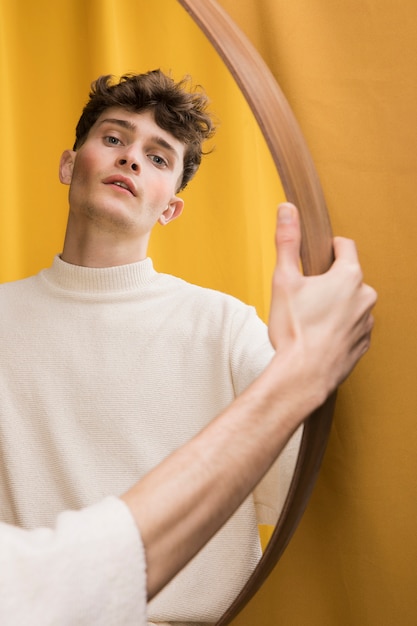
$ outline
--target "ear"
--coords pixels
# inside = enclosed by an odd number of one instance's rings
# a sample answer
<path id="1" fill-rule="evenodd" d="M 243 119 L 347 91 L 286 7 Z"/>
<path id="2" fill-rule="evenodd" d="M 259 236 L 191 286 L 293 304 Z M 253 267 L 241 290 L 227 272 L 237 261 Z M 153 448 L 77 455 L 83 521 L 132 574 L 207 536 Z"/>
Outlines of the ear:
<path id="1" fill-rule="evenodd" d="M 168 205 L 168 206 L 161 215 L 158 220 L 161 225 L 165 225 L 180 216 L 183 210 L 184 205 L 184 201 L 180 198 L 175 196 L 171 200 Z"/>
<path id="2" fill-rule="evenodd" d="M 59 178 L 61 183 L 68 185 L 70 185 L 72 178 L 73 169 L 75 161 L 76 152 L 71 150 L 65 150 L 61 157 L 60 161 L 59 170 Z"/>

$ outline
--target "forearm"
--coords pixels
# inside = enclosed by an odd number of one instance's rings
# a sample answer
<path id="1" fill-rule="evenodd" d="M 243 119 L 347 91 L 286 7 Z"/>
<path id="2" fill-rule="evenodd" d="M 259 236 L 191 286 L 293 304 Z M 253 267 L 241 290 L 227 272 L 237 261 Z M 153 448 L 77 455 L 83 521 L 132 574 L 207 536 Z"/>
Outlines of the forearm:
<path id="1" fill-rule="evenodd" d="M 269 468 L 299 424 L 324 399 L 324 395 L 316 393 L 319 386 L 300 385 L 300 376 L 305 369 L 300 368 L 299 357 L 293 352 L 284 355 L 278 355 L 264 373 L 228 408 L 194 439 L 168 458 L 124 496 L 137 522 L 145 547 L 148 575 L 148 592 L 150 598 L 169 581 L 224 523 L 249 494 Z"/>

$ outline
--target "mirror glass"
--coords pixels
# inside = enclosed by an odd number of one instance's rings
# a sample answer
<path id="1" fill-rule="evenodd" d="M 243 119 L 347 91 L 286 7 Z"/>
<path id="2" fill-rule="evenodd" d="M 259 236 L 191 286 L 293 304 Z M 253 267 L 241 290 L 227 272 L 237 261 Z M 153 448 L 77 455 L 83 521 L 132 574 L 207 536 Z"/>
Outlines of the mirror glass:
<path id="1" fill-rule="evenodd" d="M 52 257 L 61 250 L 67 215 L 67 189 L 59 185 L 57 173 L 59 157 L 63 149 L 72 146 L 75 125 L 86 99 L 91 81 L 101 74 L 142 72 L 159 67 L 179 79 L 188 74 L 208 92 L 212 103 L 211 108 L 218 120 L 218 131 L 208 147 L 213 151 L 206 156 L 196 177 L 182 194 L 186 207 L 181 218 L 165 227 L 157 227 L 152 237 L 149 251 L 157 270 L 179 276 L 193 283 L 227 292 L 256 307 L 260 317 L 266 321 L 269 307 L 271 278 L 275 254 L 273 237 L 277 204 L 286 198 L 281 183 L 263 136 L 247 103 L 225 65 L 202 32 L 176 0 L 152 3 L 147 0 L 117 0 L 102 3 L 78 1 L 71 3 L 51 3 L 46 0 L 25 4 L 25 20 L 21 15 L 21 5 L 0 0 L 4 22 L 4 43 L 1 60 L 4 91 L 0 102 L 2 118 L 7 120 L 3 136 L 9 149 L 2 152 L 0 172 L 4 193 L 0 219 L 0 282 L 22 278 L 50 265 Z M 295 440 L 293 452 L 279 471 L 274 510 L 283 506 L 299 444 Z M 271 509 L 266 526 L 259 526 L 264 547 L 276 520 L 276 515 Z"/>

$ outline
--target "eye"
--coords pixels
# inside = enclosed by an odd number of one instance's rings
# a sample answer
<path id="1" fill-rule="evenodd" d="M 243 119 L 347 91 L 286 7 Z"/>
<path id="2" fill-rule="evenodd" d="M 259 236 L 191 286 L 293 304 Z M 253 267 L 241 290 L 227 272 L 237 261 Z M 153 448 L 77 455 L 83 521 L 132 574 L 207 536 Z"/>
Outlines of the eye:
<path id="1" fill-rule="evenodd" d="M 162 157 L 158 155 L 154 155 L 150 154 L 152 155 L 148 155 L 149 157 L 157 166 L 162 167 L 166 167 L 168 166 L 168 162 Z"/>
<path id="2" fill-rule="evenodd" d="M 121 141 L 117 137 L 111 136 L 105 136 L 104 138 L 104 142 L 110 145 L 121 145 Z"/>

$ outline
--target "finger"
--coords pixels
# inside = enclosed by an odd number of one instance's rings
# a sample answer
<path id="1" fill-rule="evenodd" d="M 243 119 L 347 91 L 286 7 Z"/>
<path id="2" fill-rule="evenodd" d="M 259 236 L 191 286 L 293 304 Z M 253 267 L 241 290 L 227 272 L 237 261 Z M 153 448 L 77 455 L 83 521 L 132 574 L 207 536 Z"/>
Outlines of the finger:
<path id="1" fill-rule="evenodd" d="M 369 349 L 371 345 L 371 339 L 372 333 L 374 326 L 374 317 L 371 315 L 369 315 L 364 326 L 363 331 L 360 336 L 356 343 L 352 347 L 351 351 L 354 361 L 354 365 L 360 359 L 364 356 Z"/>
<path id="2" fill-rule="evenodd" d="M 299 263 L 300 255 L 301 233 L 299 215 L 295 206 L 290 203 L 281 203 L 278 208 L 276 235 L 277 261 L 277 269 L 279 273 L 292 274 L 296 273 L 298 275 L 301 273 Z"/>
<path id="3" fill-rule="evenodd" d="M 353 240 L 342 237 L 335 237 L 333 241 L 334 251 L 336 260 L 338 259 L 356 263 L 358 262 L 358 255 L 356 245 Z"/>
<path id="4" fill-rule="evenodd" d="M 363 295 L 363 301 L 364 311 L 361 317 L 359 317 L 356 323 L 357 328 L 359 333 L 367 334 L 373 329 L 374 323 L 374 316 L 372 315 L 372 311 L 376 303 L 377 299 L 377 294 L 375 290 L 371 287 L 367 285 L 363 285 L 362 291 Z"/>

